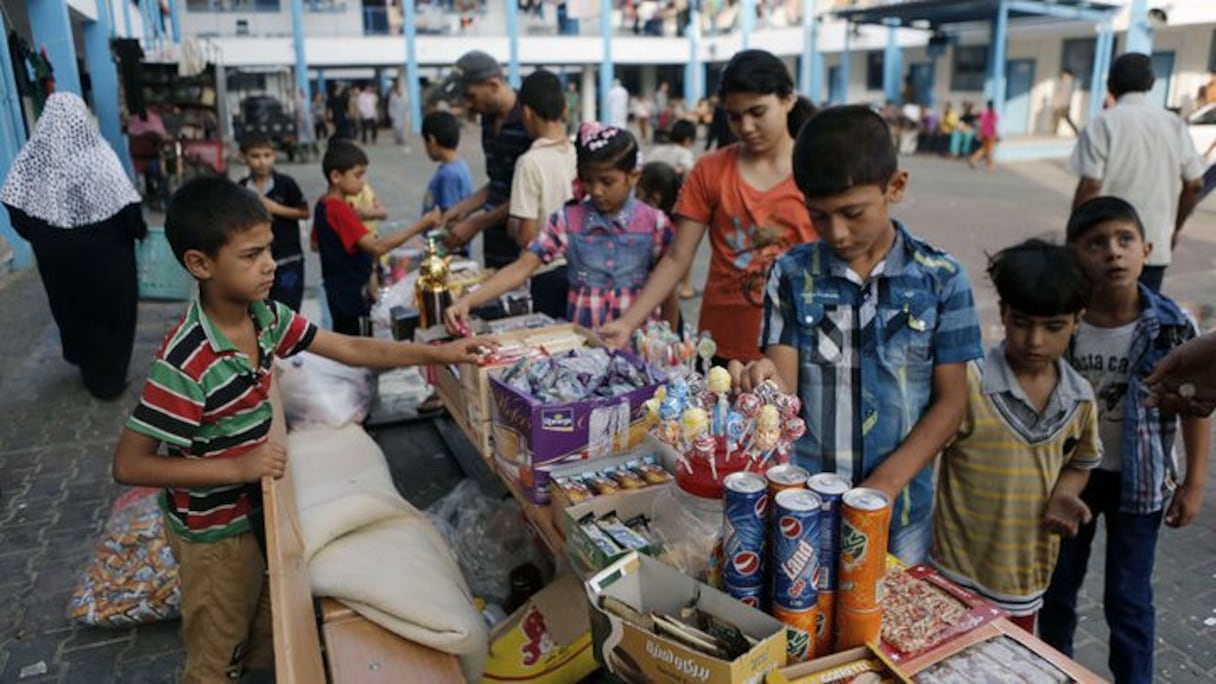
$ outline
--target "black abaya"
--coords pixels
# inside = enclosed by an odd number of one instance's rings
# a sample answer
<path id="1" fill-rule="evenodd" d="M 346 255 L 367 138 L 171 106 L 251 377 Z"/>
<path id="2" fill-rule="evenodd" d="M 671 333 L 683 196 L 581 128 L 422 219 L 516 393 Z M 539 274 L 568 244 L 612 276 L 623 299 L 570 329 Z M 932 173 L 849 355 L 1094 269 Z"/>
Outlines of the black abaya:
<path id="1" fill-rule="evenodd" d="M 122 393 L 132 351 L 137 314 L 138 290 L 134 243 L 145 236 L 147 230 L 139 204 L 130 204 L 104 221 L 67 229 L 53 226 L 6 204 L 14 229 L 31 243 L 53 315 L 60 332 L 64 360 L 80 367 L 84 383 L 89 392 L 100 399 L 114 399 Z"/>

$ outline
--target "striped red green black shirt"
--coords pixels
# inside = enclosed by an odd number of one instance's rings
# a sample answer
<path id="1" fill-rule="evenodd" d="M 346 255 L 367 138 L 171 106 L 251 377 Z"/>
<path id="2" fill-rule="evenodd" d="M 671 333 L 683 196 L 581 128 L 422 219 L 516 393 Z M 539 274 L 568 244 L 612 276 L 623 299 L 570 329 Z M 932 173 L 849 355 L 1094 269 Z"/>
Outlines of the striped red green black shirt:
<path id="1" fill-rule="evenodd" d="M 196 297 L 180 323 L 170 332 L 153 362 L 139 403 L 126 427 L 166 443 L 170 457 L 196 459 L 237 457 L 263 444 L 268 436 L 272 413 L 268 397 L 273 357 L 288 357 L 309 347 L 317 327 L 282 304 L 270 300 L 250 304 L 249 314 L 256 328 L 260 357 L 253 363 L 211 324 Z M 191 541 L 213 541 L 250 530 L 249 512 L 260 506 L 260 485 L 240 483 L 206 488 L 167 489 L 161 503 L 174 530 Z"/>

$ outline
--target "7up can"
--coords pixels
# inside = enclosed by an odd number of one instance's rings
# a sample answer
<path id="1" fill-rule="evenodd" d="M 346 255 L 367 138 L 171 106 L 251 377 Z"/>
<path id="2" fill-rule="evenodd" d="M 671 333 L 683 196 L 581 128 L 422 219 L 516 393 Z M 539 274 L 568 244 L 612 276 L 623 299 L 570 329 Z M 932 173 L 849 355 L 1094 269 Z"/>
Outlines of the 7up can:
<path id="1" fill-rule="evenodd" d="M 853 488 L 842 495 L 840 557 L 838 584 L 838 611 L 844 609 L 860 611 L 878 608 L 877 588 L 885 570 L 889 527 L 891 514 L 891 502 L 887 495 L 877 489 Z"/>

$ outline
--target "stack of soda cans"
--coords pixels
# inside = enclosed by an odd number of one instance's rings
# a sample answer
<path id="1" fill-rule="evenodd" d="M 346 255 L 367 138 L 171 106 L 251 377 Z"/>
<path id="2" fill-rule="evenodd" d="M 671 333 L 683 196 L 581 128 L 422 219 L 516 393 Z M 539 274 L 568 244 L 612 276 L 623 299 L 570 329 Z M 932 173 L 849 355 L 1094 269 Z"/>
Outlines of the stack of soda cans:
<path id="1" fill-rule="evenodd" d="M 890 504 L 883 493 L 868 489 L 851 489 L 847 481 L 831 472 L 811 476 L 806 469 L 788 463 L 770 468 L 765 474 L 737 472 L 724 479 L 724 518 L 722 539 L 724 591 L 738 600 L 767 610 L 786 624 L 790 659 L 805 660 L 856 644 L 877 639 L 882 617 L 877 604 L 877 584 L 884 572 Z"/>

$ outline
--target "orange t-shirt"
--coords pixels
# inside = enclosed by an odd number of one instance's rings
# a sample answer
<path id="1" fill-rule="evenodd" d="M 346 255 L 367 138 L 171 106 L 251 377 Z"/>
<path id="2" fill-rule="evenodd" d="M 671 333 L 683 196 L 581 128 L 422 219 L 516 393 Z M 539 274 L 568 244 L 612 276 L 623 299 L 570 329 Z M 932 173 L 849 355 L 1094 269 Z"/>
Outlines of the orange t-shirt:
<path id="1" fill-rule="evenodd" d="M 711 332 L 717 344 L 719 356 L 746 362 L 760 357 L 759 338 L 765 282 L 769 264 L 779 255 L 792 246 L 817 239 L 801 194 L 791 176 L 768 190 L 761 192 L 745 183 L 738 170 L 738 144 L 701 156 L 685 181 L 674 209 L 676 215 L 708 225 L 712 255 L 701 311 L 700 328 Z"/>

